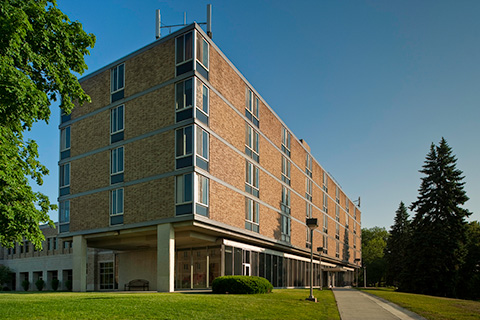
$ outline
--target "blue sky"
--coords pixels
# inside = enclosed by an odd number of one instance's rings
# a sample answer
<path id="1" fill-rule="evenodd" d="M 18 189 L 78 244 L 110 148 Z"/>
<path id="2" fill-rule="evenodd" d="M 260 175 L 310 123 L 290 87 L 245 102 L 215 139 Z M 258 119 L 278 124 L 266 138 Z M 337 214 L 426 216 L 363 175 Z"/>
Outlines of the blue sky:
<path id="1" fill-rule="evenodd" d="M 464 172 L 467 195 L 471 198 L 464 206 L 474 213 L 469 220 L 480 220 L 480 107 L 480 1 L 279 1 L 159 1 L 83 0 L 79 1 L 59 1 L 58 5 L 71 19 L 80 21 L 86 31 L 96 34 L 97 44 L 86 59 L 89 69 L 85 75 L 154 41 L 155 9 L 160 9 L 163 23 L 169 25 L 183 23 L 183 12 L 187 12 L 187 23 L 206 21 L 206 3 L 213 4 L 213 40 L 290 128 L 296 137 L 307 141 L 315 158 L 339 183 L 351 199 L 361 196 L 362 227 L 390 227 L 400 200 L 408 205 L 416 199 L 422 176 L 419 172 L 432 142 L 437 145 L 443 135 L 458 158 L 457 167 Z M 58 194 L 58 136 L 59 110 L 53 105 L 50 124 L 37 123 L 28 135 L 38 141 L 41 161 L 51 170 L 42 187 L 34 187 L 56 201 Z M 52 213 L 52 218 L 57 221 L 57 213 Z M 168 35 L 168 28 L 161 32 Z"/>

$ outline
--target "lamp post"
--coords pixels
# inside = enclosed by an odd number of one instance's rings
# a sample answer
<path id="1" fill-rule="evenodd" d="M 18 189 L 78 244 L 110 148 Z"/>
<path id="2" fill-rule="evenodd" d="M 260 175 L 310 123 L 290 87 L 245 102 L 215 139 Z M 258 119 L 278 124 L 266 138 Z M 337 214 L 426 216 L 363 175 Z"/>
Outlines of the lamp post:
<path id="1" fill-rule="evenodd" d="M 357 264 L 356 273 L 356 285 L 357 289 L 359 287 L 358 282 L 358 270 L 359 268 Z M 362 260 L 358 258 L 354 260 L 355 264 L 356 264 Z"/>
<path id="2" fill-rule="evenodd" d="M 320 272 L 320 290 L 323 290 L 323 282 L 322 267 L 321 263 L 322 253 L 324 252 L 324 248 L 322 247 L 317 247 L 317 252 L 319 252 Z"/>
<path id="3" fill-rule="evenodd" d="M 310 245 L 311 250 L 310 261 L 310 295 L 306 300 L 310 301 L 317 302 L 317 300 L 313 295 L 313 230 L 318 227 L 318 220 L 315 218 L 306 218 L 306 223 L 310 231 L 311 244 Z"/>

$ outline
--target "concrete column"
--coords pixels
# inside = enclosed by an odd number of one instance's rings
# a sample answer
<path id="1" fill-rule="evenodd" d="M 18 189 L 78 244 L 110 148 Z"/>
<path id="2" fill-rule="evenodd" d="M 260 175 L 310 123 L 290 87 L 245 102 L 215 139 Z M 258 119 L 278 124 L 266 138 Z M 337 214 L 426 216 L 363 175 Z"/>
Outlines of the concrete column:
<path id="1" fill-rule="evenodd" d="M 30 284 L 29 285 L 29 291 L 36 291 L 34 276 L 34 275 L 32 271 L 29 271 L 28 274 L 28 280 Z"/>
<path id="2" fill-rule="evenodd" d="M 50 290 L 51 288 L 51 280 L 48 276 L 48 272 L 47 270 L 43 270 L 42 275 L 42 279 L 43 279 L 45 283 L 43 291 L 44 290 Z"/>
<path id="3" fill-rule="evenodd" d="M 21 281 L 22 283 L 20 272 L 16 272 L 16 287 L 12 289 L 14 289 L 16 291 L 21 291 L 23 290 L 21 286 Z"/>
<path id="4" fill-rule="evenodd" d="M 73 236 L 73 273 L 72 290 L 76 292 L 86 292 L 87 274 L 86 275 L 87 268 L 87 243 L 85 237 L 81 236 Z"/>
<path id="5" fill-rule="evenodd" d="M 174 292 L 174 280 L 175 246 L 175 232 L 172 224 L 169 223 L 157 225 L 157 291 L 162 292 Z"/>
<path id="6" fill-rule="evenodd" d="M 61 269 L 57 271 L 57 278 L 59 281 L 59 286 L 58 290 L 60 290 L 60 291 L 64 289 L 65 288 L 63 276 L 63 269 L 62 271 Z"/>

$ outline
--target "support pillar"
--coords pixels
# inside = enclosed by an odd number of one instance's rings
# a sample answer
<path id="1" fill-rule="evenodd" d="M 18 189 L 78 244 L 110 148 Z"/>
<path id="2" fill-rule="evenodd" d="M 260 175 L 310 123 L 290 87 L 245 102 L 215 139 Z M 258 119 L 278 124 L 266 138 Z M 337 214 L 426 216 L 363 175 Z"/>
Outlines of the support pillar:
<path id="1" fill-rule="evenodd" d="M 34 275 L 32 271 L 29 271 L 28 273 L 29 289 L 31 291 L 37 290 L 36 289 L 35 284 Z"/>
<path id="2" fill-rule="evenodd" d="M 175 234 L 173 226 L 170 222 L 169 223 L 157 225 L 157 292 L 174 292 L 174 276 L 175 254 Z"/>
<path id="3" fill-rule="evenodd" d="M 16 272 L 16 279 L 15 288 L 12 288 L 16 291 L 22 291 L 21 281 L 22 283 L 22 281 L 20 272 Z"/>
<path id="4" fill-rule="evenodd" d="M 87 243 L 85 237 L 81 236 L 73 236 L 73 273 L 72 290 L 76 292 L 86 292 L 87 274 L 86 275 L 87 267 Z"/>
<path id="5" fill-rule="evenodd" d="M 64 290 L 65 286 L 63 276 L 63 271 L 64 270 L 61 269 L 57 270 L 57 278 L 59 281 L 59 290 Z"/>

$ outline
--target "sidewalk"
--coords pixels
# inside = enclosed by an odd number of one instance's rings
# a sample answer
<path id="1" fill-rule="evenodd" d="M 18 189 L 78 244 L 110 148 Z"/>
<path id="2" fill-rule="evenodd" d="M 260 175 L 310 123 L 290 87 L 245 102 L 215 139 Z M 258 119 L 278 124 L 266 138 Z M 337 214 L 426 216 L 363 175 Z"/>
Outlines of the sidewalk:
<path id="1" fill-rule="evenodd" d="M 341 319 L 344 320 L 377 320 L 408 320 L 412 319 L 417 320 L 424 320 L 426 319 L 410 311 L 400 307 L 397 305 L 369 294 L 364 293 L 358 290 L 349 288 L 332 288 L 337 304 Z"/>

